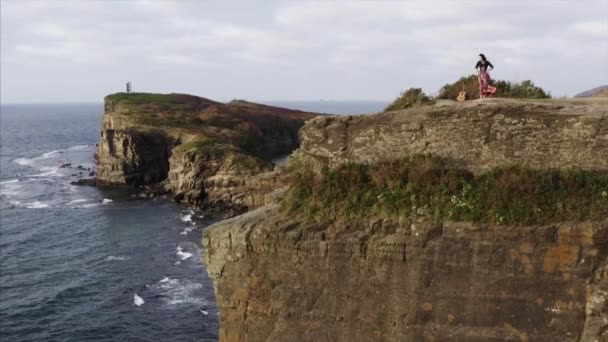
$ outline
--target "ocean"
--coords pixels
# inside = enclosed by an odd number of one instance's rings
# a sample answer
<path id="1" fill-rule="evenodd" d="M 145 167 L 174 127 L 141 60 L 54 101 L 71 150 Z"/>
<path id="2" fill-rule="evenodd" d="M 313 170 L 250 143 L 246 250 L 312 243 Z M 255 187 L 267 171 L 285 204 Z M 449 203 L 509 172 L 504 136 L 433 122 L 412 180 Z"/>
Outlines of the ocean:
<path id="1" fill-rule="evenodd" d="M 13 342 L 42 341 L 218 341 L 218 316 L 212 285 L 200 257 L 202 230 L 214 221 L 200 213 L 163 199 L 144 200 L 134 199 L 123 190 L 102 190 L 91 187 L 70 185 L 72 181 L 87 177 L 94 169 L 93 154 L 98 141 L 103 104 L 43 104 L 37 105 L 1 105 L 0 110 L 0 340 Z M 387 104 L 382 102 L 295 102 L 275 101 L 267 104 L 334 114 L 356 114 L 380 111 Z"/>

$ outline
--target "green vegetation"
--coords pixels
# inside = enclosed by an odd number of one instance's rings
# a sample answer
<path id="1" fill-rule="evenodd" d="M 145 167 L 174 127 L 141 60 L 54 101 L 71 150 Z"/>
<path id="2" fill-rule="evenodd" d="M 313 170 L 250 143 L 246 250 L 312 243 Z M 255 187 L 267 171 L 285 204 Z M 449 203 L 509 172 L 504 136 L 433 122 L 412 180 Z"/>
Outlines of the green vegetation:
<path id="1" fill-rule="evenodd" d="M 429 104 L 435 103 L 423 92 L 421 88 L 410 88 L 404 92 L 383 110 L 385 111 L 391 111 L 405 109 L 412 107 L 424 105 Z"/>
<path id="2" fill-rule="evenodd" d="M 126 93 L 122 92 L 109 95 L 105 98 L 106 102 L 108 100 L 131 107 L 138 107 L 143 106 L 143 108 L 137 108 L 143 111 L 147 109 L 157 110 L 178 111 L 192 111 L 196 109 L 200 102 L 198 97 L 182 94 L 166 94 L 144 93 Z"/>
<path id="3" fill-rule="evenodd" d="M 178 152 L 195 151 L 199 154 L 202 153 L 207 155 L 213 158 L 221 158 L 231 152 L 239 152 L 236 147 L 230 144 L 226 143 L 222 143 L 212 139 L 196 139 L 198 140 L 193 140 L 178 146 Z"/>
<path id="4" fill-rule="evenodd" d="M 605 219 L 608 215 L 608 175 L 578 170 L 563 171 L 549 170 L 535 170 L 517 167 L 499 168 L 478 176 L 466 171 L 447 168 L 445 161 L 431 156 L 418 156 L 411 159 L 370 165 L 362 164 L 348 164 L 333 170 L 323 170 L 320 174 L 313 171 L 311 167 L 301 163 L 292 167 L 294 183 L 282 203 L 283 209 L 291 214 L 300 214 L 310 220 L 333 219 L 355 219 L 377 215 L 396 218 L 401 217 L 412 218 L 419 216 L 436 220 L 470 221 L 503 224 L 539 224 L 560 221 L 579 221 L 591 219 Z"/>
<path id="5" fill-rule="evenodd" d="M 504 98 L 513 98 L 544 99 L 551 98 L 550 93 L 535 85 L 532 81 L 528 80 L 518 83 L 512 83 L 508 81 L 499 80 L 494 82 L 497 89 L 495 97 Z M 444 85 L 439 92 L 438 99 L 451 99 L 455 100 L 460 92 L 464 89 L 467 95 L 467 99 L 475 99 L 479 98 L 479 88 L 477 75 L 471 75 L 467 77 L 463 77 L 454 83 Z"/>

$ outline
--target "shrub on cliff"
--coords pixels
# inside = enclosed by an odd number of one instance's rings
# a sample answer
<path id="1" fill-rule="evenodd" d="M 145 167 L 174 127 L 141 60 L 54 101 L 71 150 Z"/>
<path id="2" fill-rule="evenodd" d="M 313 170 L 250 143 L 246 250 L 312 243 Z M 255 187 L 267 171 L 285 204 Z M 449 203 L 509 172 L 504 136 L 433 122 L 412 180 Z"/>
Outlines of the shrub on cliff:
<path id="1" fill-rule="evenodd" d="M 419 106 L 427 104 L 432 104 L 433 102 L 422 90 L 421 88 L 411 88 L 401 93 L 401 95 L 385 108 L 384 111 L 391 111 L 405 109 L 416 106 Z"/>
<path id="2" fill-rule="evenodd" d="M 528 80 L 518 83 L 513 83 L 508 81 L 498 80 L 494 82 L 497 89 L 496 97 L 507 98 L 515 98 L 542 99 L 551 98 L 550 93 L 535 85 L 532 81 Z M 444 85 L 440 90 L 437 99 L 450 99 L 455 100 L 461 91 L 464 89 L 467 95 L 467 99 L 475 99 L 479 98 L 479 89 L 478 80 L 476 75 L 469 75 L 471 76 L 461 78 L 457 81 L 453 83 Z"/>
<path id="3" fill-rule="evenodd" d="M 293 178 L 294 184 L 283 201 L 283 207 L 292 214 L 301 214 L 310 219 L 354 219 L 372 216 L 415 218 L 422 217 L 427 219 L 483 222 L 499 224 L 539 224 L 560 221 L 603 220 L 608 214 L 608 175 L 584 171 L 535 170 L 518 167 L 501 168 L 476 176 L 467 171 L 448 168 L 443 160 L 430 156 L 419 156 L 410 159 L 372 164 L 347 164 L 332 170 L 323 170 L 320 174 L 304 168 L 298 171 Z"/>

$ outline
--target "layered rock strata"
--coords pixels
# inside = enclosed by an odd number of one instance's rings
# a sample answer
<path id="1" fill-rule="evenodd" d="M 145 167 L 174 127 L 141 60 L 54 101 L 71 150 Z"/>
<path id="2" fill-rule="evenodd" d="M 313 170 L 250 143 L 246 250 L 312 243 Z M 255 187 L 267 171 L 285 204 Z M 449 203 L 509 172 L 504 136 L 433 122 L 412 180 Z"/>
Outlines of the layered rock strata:
<path id="1" fill-rule="evenodd" d="M 203 235 L 204 259 L 214 283 L 220 314 L 220 341 L 596 341 L 608 341 L 608 219 L 594 222 L 548 222 L 535 226 L 510 226 L 464 222 L 437 222 L 421 219 L 370 217 L 360 220 L 318 220 L 314 224 L 295 215 L 288 217 L 280 210 L 280 200 L 208 228 Z M 495 167 L 522 165 L 538 169 L 576 167 L 601 173 L 608 171 L 608 101 L 541 101 L 494 100 L 461 104 L 441 103 L 434 106 L 368 116 L 315 118 L 301 129 L 301 147 L 296 156 L 321 170 L 352 162 L 373 163 L 429 153 L 448 159 L 452 167 L 480 173 Z"/>

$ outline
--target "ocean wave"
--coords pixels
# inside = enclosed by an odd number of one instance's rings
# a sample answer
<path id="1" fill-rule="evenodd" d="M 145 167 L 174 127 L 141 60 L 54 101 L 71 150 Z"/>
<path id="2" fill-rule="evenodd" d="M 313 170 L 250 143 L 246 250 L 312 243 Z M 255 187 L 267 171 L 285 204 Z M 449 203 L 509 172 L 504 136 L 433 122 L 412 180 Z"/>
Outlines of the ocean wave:
<path id="1" fill-rule="evenodd" d="M 106 204 L 111 203 L 114 201 L 111 199 L 104 198 L 102 201 L 102 204 Z"/>
<path id="2" fill-rule="evenodd" d="M 77 145 L 67 148 L 67 150 L 76 151 L 86 150 L 90 148 L 94 147 L 94 145 Z"/>
<path id="3" fill-rule="evenodd" d="M 2 195 L 6 197 L 12 197 L 18 195 L 21 191 L 18 190 L 21 188 L 21 184 L 17 182 L 7 182 L 0 185 L 0 195 Z"/>
<path id="4" fill-rule="evenodd" d="M 43 154 L 39 157 L 33 158 L 36 159 L 44 159 L 49 158 L 53 156 L 58 154 L 63 153 L 63 150 L 55 150 Z"/>
<path id="5" fill-rule="evenodd" d="M 130 259 L 130 257 L 128 256 L 117 256 L 109 255 L 111 256 L 107 256 L 105 260 L 108 261 L 124 261 Z"/>
<path id="6" fill-rule="evenodd" d="M 192 213 L 187 213 L 189 214 L 182 214 L 180 218 L 182 221 L 188 223 L 188 222 L 192 222 Z"/>
<path id="7" fill-rule="evenodd" d="M 14 163 L 24 166 L 30 166 L 34 164 L 34 160 L 31 158 L 18 158 L 13 160 Z"/>
<path id="8" fill-rule="evenodd" d="M 56 162 L 64 163 L 66 161 L 57 158 L 58 156 L 63 154 L 66 151 L 84 151 L 88 149 L 92 148 L 92 145 L 76 145 L 63 150 L 55 150 L 48 152 L 42 154 L 36 157 L 29 158 L 23 157 L 14 159 L 13 162 L 20 165 L 25 166 L 35 166 L 39 163 L 44 162 L 52 162 L 54 158 Z"/>
<path id="9" fill-rule="evenodd" d="M 188 259 L 191 258 L 193 254 L 189 252 L 184 252 L 181 246 L 178 246 L 176 250 L 176 255 L 183 261 Z"/>
<path id="10" fill-rule="evenodd" d="M 170 306 L 183 304 L 193 304 L 199 306 L 208 306 L 209 302 L 201 297 L 199 294 L 203 286 L 202 283 L 199 283 L 188 280 L 181 280 L 173 278 L 165 277 L 149 287 L 160 295 L 161 295 L 164 301 Z"/>
<path id="11" fill-rule="evenodd" d="M 43 171 L 47 171 L 39 174 L 25 175 L 21 176 L 27 178 L 36 178 L 52 176 L 58 176 L 60 175 L 59 171 L 60 167 L 42 167 L 38 170 Z"/>
<path id="12" fill-rule="evenodd" d="M 38 201 L 34 201 L 25 204 L 25 207 L 29 209 L 36 209 L 47 208 L 51 205 Z"/>
<path id="13" fill-rule="evenodd" d="M 192 231 L 193 229 L 193 227 L 187 227 L 181 232 L 179 233 L 182 235 L 186 235 Z"/>
<path id="14" fill-rule="evenodd" d="M 73 204 L 85 202 L 89 201 L 88 200 L 84 198 L 79 198 L 72 200 L 66 204 L 69 204 L 67 205 Z"/>
<path id="15" fill-rule="evenodd" d="M 11 180 L 1 181 L 0 180 L 0 185 L 11 184 L 19 182 L 19 179 L 9 179 Z"/>

